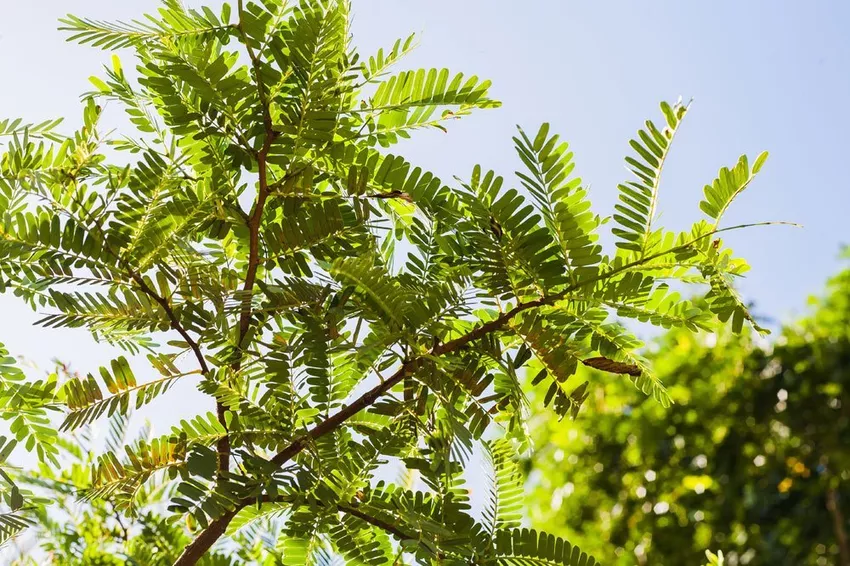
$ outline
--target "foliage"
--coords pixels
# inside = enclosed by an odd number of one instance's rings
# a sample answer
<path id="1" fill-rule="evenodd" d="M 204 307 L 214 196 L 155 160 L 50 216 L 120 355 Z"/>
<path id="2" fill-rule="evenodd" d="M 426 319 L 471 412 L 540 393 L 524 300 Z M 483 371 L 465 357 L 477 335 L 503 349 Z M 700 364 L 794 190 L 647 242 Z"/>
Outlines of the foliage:
<path id="1" fill-rule="evenodd" d="M 47 379 L 30 381 L 0 342 L 0 418 L 7 422 L 10 437 L 0 435 L 0 496 L 5 507 L 0 513 L 0 546 L 31 524 L 31 518 L 23 514 L 31 509 L 25 503 L 23 494 L 13 477 L 14 472 L 8 461 L 13 451 L 20 443 L 29 451 L 35 450 L 40 460 L 55 465 L 60 464 L 57 458 L 58 450 L 55 444 L 55 431 L 51 426 L 48 411 L 54 407 L 57 375 L 52 373 Z"/>
<path id="2" fill-rule="evenodd" d="M 751 318 L 731 283 L 747 266 L 722 244 L 717 220 L 742 187 L 731 190 L 726 171 L 707 194 L 709 216 L 680 235 L 657 224 L 661 168 L 687 107 L 662 103 L 666 128 L 648 123 L 631 145 L 637 153 L 626 160 L 637 180 L 622 184 L 614 221 L 618 247 L 606 252 L 599 241 L 604 219 L 591 211 L 588 193 L 574 173 L 573 153 L 545 124 L 532 135 L 517 132 L 520 189 L 480 165 L 454 187 L 385 150 L 421 128 L 439 128 L 475 110 L 496 107 L 488 80 L 440 69 L 392 72 L 391 68 L 413 45 L 411 38 L 362 60 L 349 37 L 350 7 L 345 0 L 271 0 L 188 11 L 176 0 L 165 0 L 159 12 L 139 21 L 115 24 L 70 16 L 62 24 L 73 40 L 107 49 L 131 48 L 138 60 L 137 73 L 126 72 L 116 56 L 86 97 L 81 128 L 64 136 L 53 122 L 30 127 L 9 121 L 0 166 L 0 285 L 42 312 L 45 327 L 81 327 L 128 352 L 96 373 L 66 381 L 52 394 L 65 410 L 62 430 L 75 433 L 101 417 L 118 417 L 165 394 L 174 382 L 190 374 L 200 375 L 200 390 L 215 400 L 215 413 L 190 415 L 171 433 L 85 462 L 93 476 L 85 494 L 90 505 L 103 498 L 121 512 L 139 517 L 139 495 L 150 482 L 167 481 L 168 518 L 189 520 L 196 536 L 174 564 L 196 564 L 220 537 L 270 514 L 285 519 L 274 546 L 286 564 L 322 563 L 337 555 L 352 563 L 595 564 L 594 560 L 565 540 L 519 526 L 515 507 L 519 480 L 510 456 L 525 447 L 526 395 L 538 389 L 559 417 L 574 415 L 595 388 L 575 375 L 580 364 L 623 376 L 666 407 L 672 397 L 639 353 L 642 345 L 618 320 L 627 318 L 690 331 L 705 327 L 713 315 L 739 331 Z M 487 445 L 494 482 L 484 516 L 472 512 L 463 472 L 473 452 Z M 104 133 L 99 123 L 107 105 L 124 109 L 135 133 L 122 137 Z M 382 483 L 379 475 L 392 461 L 419 478 L 405 485 Z M 702 283 L 706 304 L 681 299 L 676 284 Z M 136 378 L 147 365 L 161 377 L 141 384 Z M 62 471 L 43 448 L 38 455 L 56 474 Z M 534 376 L 528 388 L 520 384 L 526 372 Z"/>
<path id="3" fill-rule="evenodd" d="M 155 480 L 137 488 L 135 516 L 128 518 L 120 512 L 120 507 L 111 497 L 80 498 L 80 494 L 89 492 L 92 485 L 91 468 L 96 465 L 95 456 L 100 439 L 85 429 L 72 436 L 64 436 L 57 441 L 64 466 L 60 469 L 43 464 L 31 472 L 14 474 L 30 498 L 41 503 L 32 510 L 38 524 L 16 540 L 16 548 L 6 548 L 0 556 L 13 566 L 33 566 L 47 564 L 60 564 L 64 566 L 119 565 L 129 564 L 164 566 L 172 564 L 191 540 L 191 534 L 184 523 L 169 521 L 159 513 L 174 488 L 167 481 Z M 128 437 L 128 418 L 117 416 L 110 419 L 106 443 L 112 450 L 122 445 L 139 446 L 145 439 L 151 428 L 145 427 L 137 438 Z M 205 557 L 198 563 L 207 566 L 228 566 L 239 563 L 237 559 L 250 560 L 256 553 L 252 539 L 239 539 L 239 551 L 228 556 L 218 551 Z"/>
<path id="4" fill-rule="evenodd" d="M 697 563 L 705 548 L 724 548 L 727 564 L 772 565 L 848 564 L 846 503 L 850 497 L 850 463 L 846 447 L 850 441 L 848 362 L 850 354 L 850 271 L 845 271 L 830 281 L 825 297 L 813 300 L 813 313 L 784 329 L 774 342 L 766 343 L 748 334 L 736 337 L 724 331 L 714 338 L 696 338 L 678 330 L 662 338 L 652 359 L 676 403 L 667 409 L 646 401 L 613 380 L 586 402 L 593 408 L 573 423 L 556 425 L 546 413 L 535 416 L 531 427 L 538 449 L 530 465 L 540 476 L 527 502 L 533 521 L 573 540 L 608 564 L 650 564 L 667 565 Z"/>

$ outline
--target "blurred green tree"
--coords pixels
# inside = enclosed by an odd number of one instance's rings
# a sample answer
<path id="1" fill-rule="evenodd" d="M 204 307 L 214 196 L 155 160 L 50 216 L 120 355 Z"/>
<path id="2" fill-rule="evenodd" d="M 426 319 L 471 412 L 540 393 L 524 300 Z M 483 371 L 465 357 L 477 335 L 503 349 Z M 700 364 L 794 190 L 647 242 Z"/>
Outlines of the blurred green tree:
<path id="1" fill-rule="evenodd" d="M 538 448 L 527 464 L 531 470 L 529 494 L 532 522 L 573 540 L 606 564 L 680 565 L 697 563 L 706 548 L 724 548 L 728 565 L 850 565 L 847 537 L 847 503 L 850 487 L 850 269 L 831 279 L 824 297 L 811 299 L 812 313 L 787 327 L 770 343 L 746 333 L 737 337 L 727 332 L 699 336 L 675 330 L 658 340 L 653 360 L 675 403 L 668 408 L 634 393 L 619 380 L 610 379 L 588 399 L 589 409 L 569 424 L 541 411 L 530 426 Z"/>

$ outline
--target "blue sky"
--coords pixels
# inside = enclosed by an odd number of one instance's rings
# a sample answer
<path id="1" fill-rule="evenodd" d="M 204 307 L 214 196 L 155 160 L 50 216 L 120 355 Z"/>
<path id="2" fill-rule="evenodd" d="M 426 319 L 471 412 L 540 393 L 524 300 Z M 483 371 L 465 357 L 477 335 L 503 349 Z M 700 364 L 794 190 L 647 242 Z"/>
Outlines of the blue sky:
<path id="1" fill-rule="evenodd" d="M 493 79 L 493 95 L 505 105 L 450 125 L 449 133 L 427 132 L 406 143 L 403 150 L 410 159 L 444 177 L 466 176 L 476 162 L 509 176 L 516 164 L 510 138 L 517 123 L 532 131 L 544 120 L 573 145 L 580 174 L 589 185 L 596 212 L 608 214 L 616 199 L 616 184 L 628 177 L 622 162 L 629 139 L 646 118 L 659 119 L 658 101 L 695 98 L 694 105 L 679 133 L 665 173 L 660 207 L 664 225 L 679 230 L 698 218 L 702 187 L 713 179 L 721 165 L 733 165 L 741 153 L 772 152 L 764 171 L 728 215 L 727 223 L 786 219 L 804 224 L 803 231 L 780 227 L 736 233 L 727 239 L 754 267 L 741 286 L 744 297 L 757 303 L 757 312 L 783 321 L 802 310 L 807 296 L 820 290 L 825 279 L 841 266 L 837 258 L 840 244 L 848 240 L 845 230 L 849 201 L 845 160 L 850 152 L 850 108 L 850 3 L 839 0 L 810 2 L 767 0 L 696 2 L 571 1 L 441 0 L 417 1 L 355 0 L 355 40 L 364 56 L 412 32 L 420 32 L 420 46 L 403 65 L 445 67 Z M 87 80 L 109 56 L 93 49 L 65 43 L 55 24 L 66 12 L 103 19 L 132 18 L 157 5 L 153 0 L 43 0 L 17 3 L 6 0 L 0 25 L 0 117 L 21 117 L 33 121 L 67 115 L 75 125 L 80 113 L 77 95 L 91 88 Z M 31 326 L 37 316 L 10 296 L 0 296 L 0 340 L 12 351 L 44 366 L 55 356 L 89 372 L 116 354 L 107 346 L 93 345 L 83 331 L 37 329 Z M 194 395 L 157 403 L 150 413 L 164 422 L 208 408 L 188 408 L 186 403 L 205 403 Z"/>

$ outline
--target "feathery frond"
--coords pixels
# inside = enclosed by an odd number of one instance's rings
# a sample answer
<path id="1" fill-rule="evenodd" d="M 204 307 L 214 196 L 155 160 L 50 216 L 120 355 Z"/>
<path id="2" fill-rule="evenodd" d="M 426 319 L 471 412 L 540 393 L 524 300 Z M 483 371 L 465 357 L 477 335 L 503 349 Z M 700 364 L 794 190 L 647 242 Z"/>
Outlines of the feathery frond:
<path id="1" fill-rule="evenodd" d="M 646 122 L 646 128 L 638 131 L 638 139 L 631 139 L 630 145 L 637 155 L 626 157 L 626 164 L 637 179 L 618 186 L 620 203 L 615 206 L 616 212 L 613 217 L 619 226 L 611 230 L 618 238 L 617 247 L 637 252 L 643 257 L 650 253 L 650 244 L 657 207 L 662 170 L 676 132 L 689 107 L 679 102 L 673 105 L 665 102 L 660 105 L 667 124 L 661 130 L 651 121 Z"/>

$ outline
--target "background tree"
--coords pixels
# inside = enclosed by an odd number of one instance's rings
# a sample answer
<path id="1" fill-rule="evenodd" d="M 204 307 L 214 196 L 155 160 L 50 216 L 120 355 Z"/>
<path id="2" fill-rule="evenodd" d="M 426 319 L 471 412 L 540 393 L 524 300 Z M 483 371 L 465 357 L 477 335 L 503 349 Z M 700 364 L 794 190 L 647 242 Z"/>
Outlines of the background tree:
<path id="1" fill-rule="evenodd" d="M 698 337 L 677 330 L 661 338 L 652 359 L 676 403 L 667 408 L 647 401 L 613 379 L 588 400 L 589 410 L 569 424 L 554 424 L 551 414 L 541 413 L 532 418 L 532 432 L 539 450 L 529 464 L 537 479 L 528 504 L 534 522 L 570 538 L 609 564 L 634 564 L 636 553 L 640 563 L 666 565 L 693 563 L 706 547 L 724 548 L 728 564 L 773 565 L 850 564 L 846 530 L 850 472 L 846 447 L 850 441 L 850 375 L 850 270 L 830 280 L 825 297 L 812 300 L 813 313 L 786 328 L 769 344 L 750 335 L 732 336 L 728 332 Z"/>
<path id="2" fill-rule="evenodd" d="M 695 331 L 715 316 L 739 332 L 751 319 L 732 282 L 747 267 L 719 239 L 722 214 L 763 165 L 766 154 L 721 170 L 700 206 L 708 217 L 681 234 L 666 231 L 657 224 L 660 174 L 687 105 L 662 103 L 663 125 L 648 121 L 631 143 L 631 180 L 622 184 L 612 224 L 616 247 L 606 253 L 598 239 L 606 219 L 594 214 L 566 145 L 544 125 L 529 137 L 521 129 L 514 141 L 519 159 L 519 191 L 480 166 L 452 188 L 401 158 L 381 151 L 421 128 L 438 127 L 475 109 L 495 107 L 486 81 L 439 69 L 396 72 L 388 70 L 414 45 L 410 37 L 362 61 L 351 43 L 348 2 L 308 0 L 292 4 L 274 0 L 195 10 L 167 0 L 158 13 L 136 22 L 113 24 L 70 16 L 62 24 L 73 40 L 108 49 L 133 48 L 140 66 L 129 74 L 116 57 L 85 100 L 82 128 L 64 136 L 55 122 L 27 126 L 18 120 L 0 122 L 5 147 L 0 162 L 0 284 L 43 313 L 44 327 L 82 327 L 129 352 L 85 377 L 32 385 L 44 407 L 63 408 L 62 432 L 150 403 L 180 379 L 195 378 L 216 409 L 209 414 L 189 415 L 169 434 L 98 456 L 86 497 L 111 500 L 123 513 L 134 514 L 138 491 L 150 481 L 170 481 L 168 516 L 190 518 L 197 535 L 174 564 L 196 564 L 222 536 L 270 517 L 286 518 L 277 540 L 286 563 L 309 564 L 336 553 L 353 563 L 432 562 L 591 564 L 596 562 L 562 539 L 521 528 L 515 455 L 525 442 L 526 392 L 537 386 L 560 417 L 576 413 L 592 386 L 572 376 L 580 364 L 627 377 L 664 406 L 671 398 L 639 352 L 641 344 L 614 316 Z M 493 479 L 479 514 L 472 511 L 463 471 L 476 449 L 487 455 L 485 473 Z M 131 136 L 106 135 L 98 125 L 106 103 L 123 108 L 136 132 Z M 418 478 L 410 486 L 382 483 L 380 472 L 391 460 Z M 46 428 L 16 434 L 30 448 L 58 445 L 54 430 Z M 670 282 L 703 284 L 704 304 L 686 301 L 668 287 Z M 135 374 L 145 364 L 160 377 L 140 383 Z M 531 370 L 532 386 L 522 388 L 519 375 Z M 60 469 L 43 447 L 42 461 Z"/>

